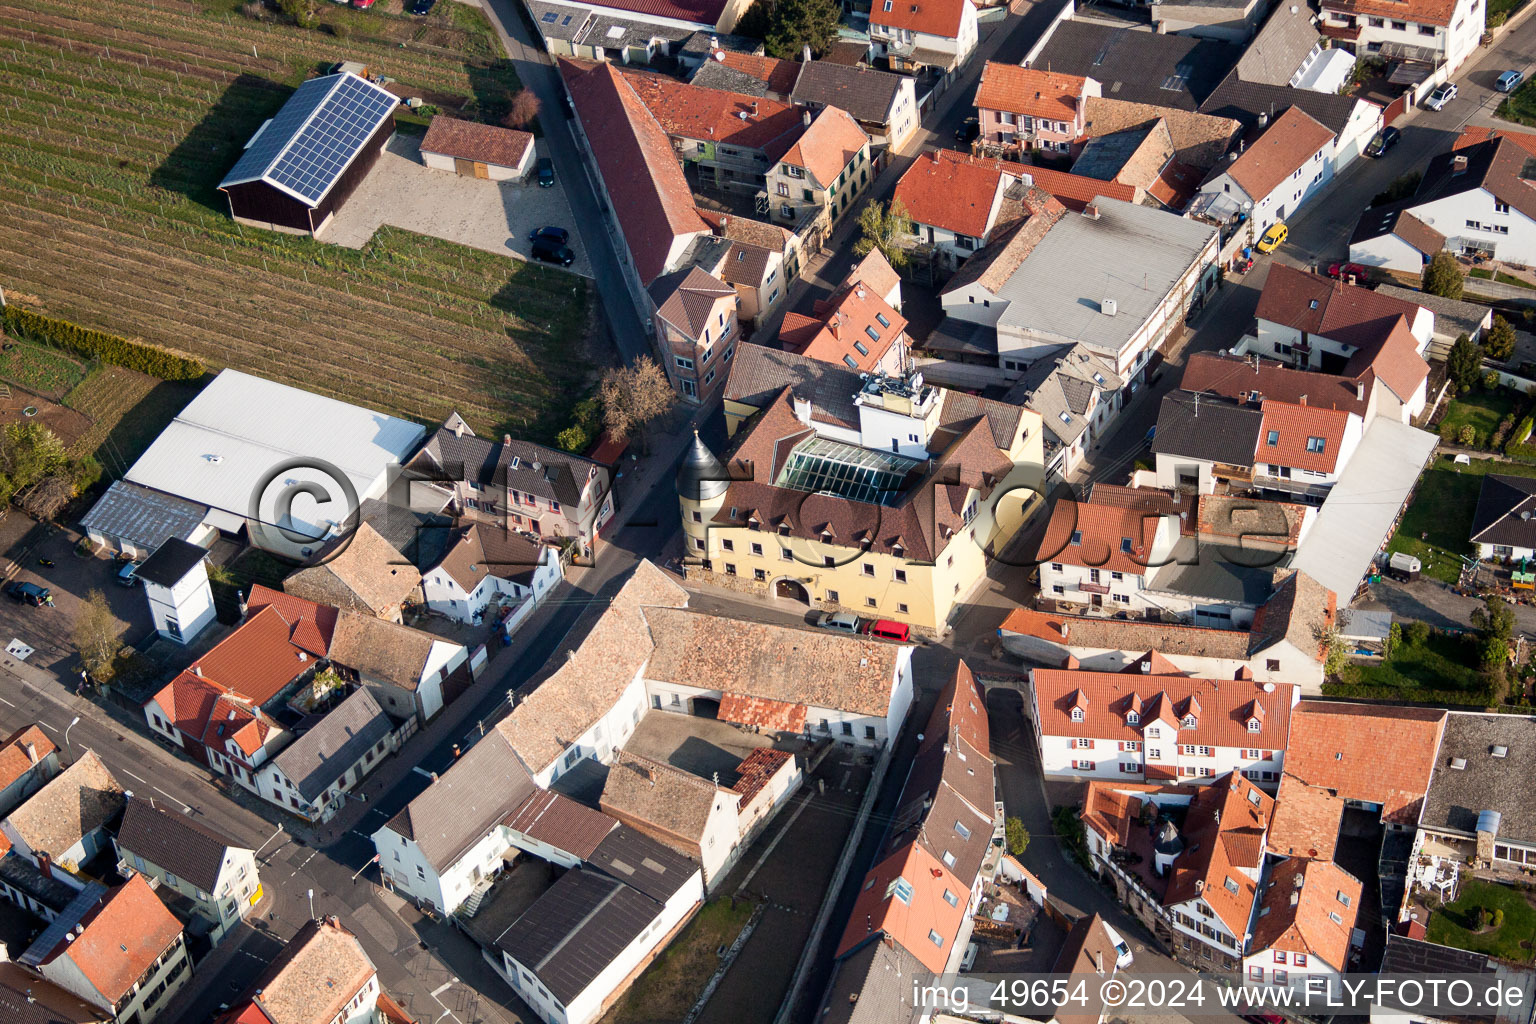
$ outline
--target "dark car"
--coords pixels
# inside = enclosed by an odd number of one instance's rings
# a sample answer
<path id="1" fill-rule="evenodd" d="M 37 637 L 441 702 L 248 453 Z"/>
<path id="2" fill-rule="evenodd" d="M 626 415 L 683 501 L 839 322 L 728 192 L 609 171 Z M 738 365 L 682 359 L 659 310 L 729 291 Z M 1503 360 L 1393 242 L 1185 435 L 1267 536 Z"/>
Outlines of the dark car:
<path id="1" fill-rule="evenodd" d="M 410 14 L 420 16 L 428 14 L 435 7 L 436 0 L 413 0 L 409 7 Z"/>
<path id="2" fill-rule="evenodd" d="M 557 264 L 561 266 L 570 266 L 574 260 L 574 254 L 570 248 L 552 239 L 540 237 L 534 240 L 531 252 L 533 258 L 542 262 Z"/>
<path id="3" fill-rule="evenodd" d="M 955 133 L 955 140 L 962 144 L 968 144 L 976 139 L 980 133 L 979 119 L 973 116 L 965 119 Z"/>
<path id="4" fill-rule="evenodd" d="M 14 581 L 7 586 L 6 591 L 14 600 L 37 607 L 52 607 L 54 602 L 48 589 L 29 582 Z"/>
<path id="5" fill-rule="evenodd" d="M 1401 136 L 1400 130 L 1394 127 L 1388 126 L 1377 133 L 1366 147 L 1365 154 L 1370 157 L 1380 157 L 1389 151 L 1399 140 Z"/>
<path id="6" fill-rule="evenodd" d="M 540 157 L 537 162 L 537 180 L 539 187 L 544 188 L 552 187 L 555 182 L 555 174 L 552 160 L 548 157 Z"/>
<path id="7" fill-rule="evenodd" d="M 569 241 L 569 233 L 566 229 L 556 226 L 545 226 L 536 229 L 529 234 L 529 242 L 536 242 L 542 238 L 551 240 L 562 245 Z"/>

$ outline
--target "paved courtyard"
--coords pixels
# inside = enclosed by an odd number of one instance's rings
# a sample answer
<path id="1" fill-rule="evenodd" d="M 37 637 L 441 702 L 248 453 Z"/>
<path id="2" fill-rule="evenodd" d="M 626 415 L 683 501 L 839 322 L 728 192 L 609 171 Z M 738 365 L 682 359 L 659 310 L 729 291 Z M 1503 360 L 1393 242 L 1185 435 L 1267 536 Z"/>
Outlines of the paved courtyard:
<path id="1" fill-rule="evenodd" d="M 590 278 L 590 265 L 579 238 L 561 182 L 550 188 L 538 188 L 531 169 L 527 184 L 469 178 L 425 167 L 420 155 L 420 137 L 399 132 L 390 139 L 374 167 L 319 237 L 322 241 L 361 249 L 381 226 L 386 224 L 479 249 L 526 260 L 530 258 L 529 232 L 548 224 L 568 228 L 576 259 L 570 270 Z M 545 154 L 544 142 L 536 141 L 536 158 Z"/>
<path id="2" fill-rule="evenodd" d="M 754 748 L 773 746 L 771 738 L 713 719 L 655 710 L 644 716 L 624 745 L 625 750 L 706 778 L 718 772 L 720 785 L 729 786 L 736 782 L 738 765 Z"/>

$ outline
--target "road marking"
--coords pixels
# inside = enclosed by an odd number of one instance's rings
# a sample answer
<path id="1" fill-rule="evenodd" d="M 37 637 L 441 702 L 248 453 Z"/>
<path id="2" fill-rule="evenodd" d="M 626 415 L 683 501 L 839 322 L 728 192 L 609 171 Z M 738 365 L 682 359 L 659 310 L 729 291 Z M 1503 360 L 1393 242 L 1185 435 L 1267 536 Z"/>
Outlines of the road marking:
<path id="1" fill-rule="evenodd" d="M 13 708 L 18 706 L 2 697 L 0 697 L 0 701 Z"/>
<path id="2" fill-rule="evenodd" d="M 440 994 L 452 986 L 453 982 L 449 981 L 444 983 L 431 991 L 430 995 L 436 1000 Z"/>
<path id="3" fill-rule="evenodd" d="M 168 799 L 183 807 L 184 811 L 189 812 L 191 809 L 189 804 L 187 804 L 179 798 L 172 795 L 157 786 L 152 786 L 153 789 L 160 793 Z"/>
<path id="4" fill-rule="evenodd" d="M 125 769 L 121 769 L 125 775 L 127 775 L 141 783 L 147 784 L 147 780 Z"/>
<path id="5" fill-rule="evenodd" d="M 807 790 L 806 797 L 763 852 L 751 870 L 738 887 L 737 892 L 742 892 L 765 862 L 781 840 L 798 818 L 810 805 L 811 799 Z"/>

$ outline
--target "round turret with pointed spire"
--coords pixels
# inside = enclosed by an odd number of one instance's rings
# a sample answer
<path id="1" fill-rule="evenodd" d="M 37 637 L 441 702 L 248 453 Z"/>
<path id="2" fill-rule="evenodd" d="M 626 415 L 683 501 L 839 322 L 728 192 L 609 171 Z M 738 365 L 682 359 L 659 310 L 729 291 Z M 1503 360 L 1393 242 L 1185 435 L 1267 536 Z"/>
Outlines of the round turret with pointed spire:
<path id="1" fill-rule="evenodd" d="M 720 497 L 727 490 L 729 479 L 725 467 L 699 436 L 695 427 L 693 441 L 678 469 L 675 480 L 678 494 L 685 500 L 704 501 Z"/>

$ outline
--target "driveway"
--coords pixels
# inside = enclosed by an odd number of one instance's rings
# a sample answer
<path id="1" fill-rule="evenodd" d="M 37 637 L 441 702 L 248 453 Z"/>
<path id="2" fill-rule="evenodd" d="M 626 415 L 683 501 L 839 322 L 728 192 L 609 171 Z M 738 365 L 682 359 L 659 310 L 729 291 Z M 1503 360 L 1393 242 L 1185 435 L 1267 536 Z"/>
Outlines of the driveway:
<path id="1" fill-rule="evenodd" d="M 388 225 L 518 259 L 530 260 L 529 232 L 548 224 L 570 229 L 576 258 L 570 270 L 587 277 L 593 276 L 560 181 L 550 188 L 538 188 L 533 182 L 531 169 L 528 183 L 488 181 L 427 168 L 420 157 L 420 137 L 398 132 L 387 144 L 374 168 L 323 232 L 320 240 L 354 248 L 363 248 L 381 226 Z M 536 157 L 545 155 L 543 140 L 536 141 Z"/>

